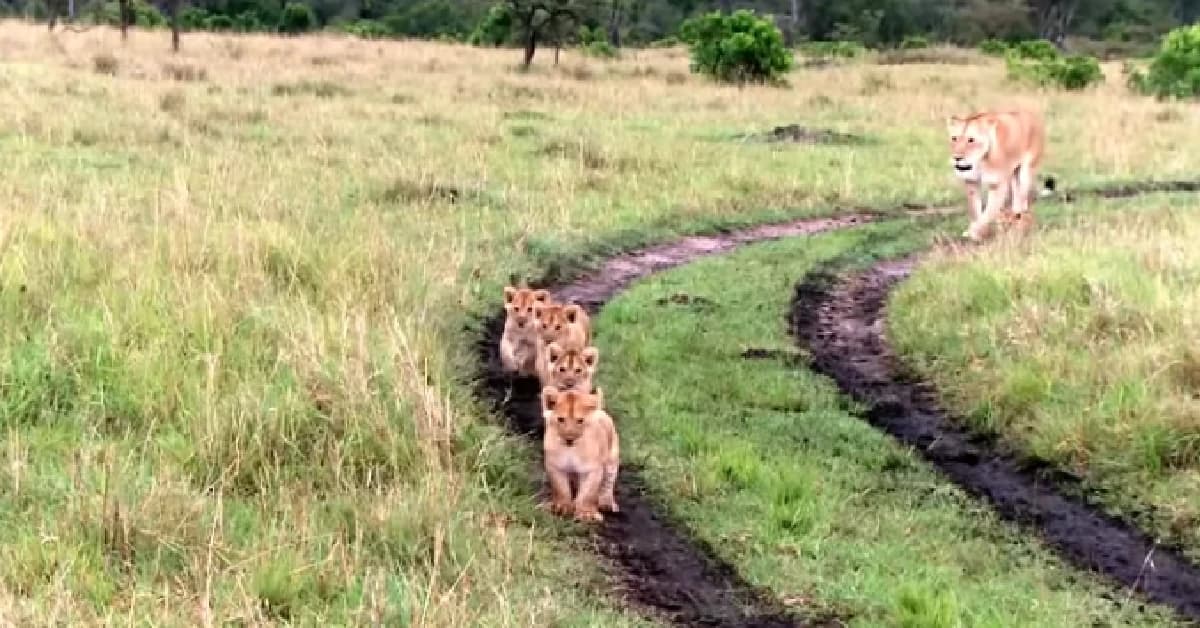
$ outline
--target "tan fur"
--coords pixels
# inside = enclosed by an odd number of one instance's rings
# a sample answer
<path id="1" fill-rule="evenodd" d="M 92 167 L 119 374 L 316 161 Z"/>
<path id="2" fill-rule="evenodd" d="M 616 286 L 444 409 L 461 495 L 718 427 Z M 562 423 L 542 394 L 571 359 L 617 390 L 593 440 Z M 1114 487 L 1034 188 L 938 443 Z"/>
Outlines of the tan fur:
<path id="1" fill-rule="evenodd" d="M 544 451 L 544 465 L 551 487 L 552 496 L 551 509 L 556 515 L 572 515 L 580 521 L 597 522 L 604 520 L 600 511 L 620 512 L 615 497 L 615 485 L 619 468 L 619 439 L 614 422 L 604 409 L 602 391 L 590 394 L 571 391 L 564 392 L 547 385 L 541 393 L 545 429 L 543 441 Z M 572 496 L 572 481 L 577 482 L 577 489 Z"/>
<path id="2" fill-rule="evenodd" d="M 587 346 L 590 341 L 590 319 L 586 311 L 579 304 L 569 303 L 567 304 L 551 304 L 540 306 L 534 305 L 534 313 L 538 335 L 537 355 L 535 366 L 536 373 L 543 385 L 549 381 L 549 358 L 547 349 L 550 344 L 556 342 L 565 349 L 577 348 L 581 349 Z"/>
<path id="3" fill-rule="evenodd" d="M 574 346 L 565 348 L 557 342 L 552 342 L 547 347 L 546 354 L 547 358 L 546 379 L 540 383 L 544 386 L 552 386 L 561 391 L 574 391 L 584 393 L 592 393 L 593 379 L 598 365 L 599 353 L 597 348 L 590 346 L 581 348 Z"/>
<path id="4" fill-rule="evenodd" d="M 551 300 L 548 291 L 508 286 L 504 288 L 504 304 L 506 315 L 504 330 L 499 347 L 502 366 L 506 372 L 527 376 L 536 375 L 539 341 L 535 308 L 549 304 Z"/>
<path id="5" fill-rule="evenodd" d="M 966 117 L 954 116 L 948 120 L 952 164 L 958 177 L 965 184 L 971 221 L 963 236 L 978 241 L 984 237 L 992 224 L 999 219 L 1020 224 L 1025 231 L 1032 223 L 1033 185 L 1043 157 L 1045 131 L 1041 114 L 1028 110 L 978 112 Z M 986 208 L 981 197 L 981 186 L 987 189 Z M 1006 204 L 1011 204 L 1011 213 L 1007 212 Z"/>

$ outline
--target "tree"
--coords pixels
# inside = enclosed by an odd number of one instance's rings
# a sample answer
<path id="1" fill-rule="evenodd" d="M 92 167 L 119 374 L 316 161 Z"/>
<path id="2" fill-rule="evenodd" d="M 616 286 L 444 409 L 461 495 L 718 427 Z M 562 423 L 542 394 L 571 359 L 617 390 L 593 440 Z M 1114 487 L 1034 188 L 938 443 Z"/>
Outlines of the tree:
<path id="1" fill-rule="evenodd" d="M 172 51 L 177 54 L 180 49 L 180 8 L 181 0 L 167 0 L 167 6 L 169 14 L 169 18 L 172 34 Z"/>
<path id="2" fill-rule="evenodd" d="M 529 67 L 533 60 L 538 44 L 547 39 L 557 39 L 563 36 L 564 29 L 568 29 L 583 22 L 586 17 L 593 14 L 596 6 L 592 0 L 505 0 L 509 13 L 512 17 L 512 25 L 523 43 L 524 52 L 523 61 L 524 67 Z"/>
<path id="3" fill-rule="evenodd" d="M 120 27 L 122 41 L 127 41 L 128 35 L 128 27 L 131 21 L 131 17 L 130 0 L 119 0 L 118 3 Z"/>
<path id="4" fill-rule="evenodd" d="M 1066 35 L 1074 20 L 1080 4 L 1080 0 L 1031 0 L 1030 5 L 1039 37 L 1053 43 L 1063 50 Z"/>

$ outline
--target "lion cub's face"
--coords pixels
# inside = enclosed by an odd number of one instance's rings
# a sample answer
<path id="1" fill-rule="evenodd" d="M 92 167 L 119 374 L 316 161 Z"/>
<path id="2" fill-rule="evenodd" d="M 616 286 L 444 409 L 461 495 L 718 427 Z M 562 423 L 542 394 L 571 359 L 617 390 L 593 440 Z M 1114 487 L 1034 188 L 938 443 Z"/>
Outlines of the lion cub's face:
<path id="1" fill-rule="evenodd" d="M 545 290 L 533 290 L 526 288 L 518 288 L 508 285 L 504 290 L 506 317 L 506 327 L 513 325 L 520 332 L 533 332 L 535 321 L 534 315 L 536 307 L 547 304 L 549 300 L 549 293 Z"/>
<path id="2" fill-rule="evenodd" d="M 546 386 L 542 392 L 542 407 L 547 432 L 553 432 L 569 447 L 583 436 L 588 424 L 589 419 L 601 406 L 601 398 L 599 394 L 592 394 L 569 391 L 563 392 L 552 386 Z"/>
<path id="3" fill-rule="evenodd" d="M 962 178 L 977 178 L 979 165 L 990 148 L 995 127 L 994 121 L 983 119 L 978 117 L 966 118 L 954 116 L 948 120 L 948 127 L 952 164 L 958 176 Z"/>
<path id="4" fill-rule="evenodd" d="M 581 349 L 574 347 L 565 349 L 556 341 L 547 346 L 548 373 L 551 385 L 561 391 L 572 390 L 585 393 L 591 392 L 593 378 L 598 362 L 599 353 L 597 348 L 591 346 Z"/>
<path id="5" fill-rule="evenodd" d="M 558 342 L 565 345 L 571 339 L 581 342 L 587 340 L 587 314 L 578 304 L 557 304 L 535 305 L 533 310 L 540 336 L 545 343 Z"/>

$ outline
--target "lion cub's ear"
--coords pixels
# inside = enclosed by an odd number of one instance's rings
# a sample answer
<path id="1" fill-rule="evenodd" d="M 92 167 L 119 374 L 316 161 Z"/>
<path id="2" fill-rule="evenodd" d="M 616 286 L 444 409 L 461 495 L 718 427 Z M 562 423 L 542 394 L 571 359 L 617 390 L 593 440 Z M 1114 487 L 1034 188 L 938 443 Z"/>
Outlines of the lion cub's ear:
<path id="1" fill-rule="evenodd" d="M 551 342 L 547 347 L 548 358 L 550 363 L 553 364 L 557 363 L 563 356 L 563 348 L 556 342 Z"/>
<path id="2" fill-rule="evenodd" d="M 597 348 L 590 345 L 581 352 L 581 358 L 588 367 L 595 367 L 598 362 L 599 352 Z"/>
<path id="3" fill-rule="evenodd" d="M 603 390 L 599 387 L 595 387 L 595 393 L 588 395 L 581 395 L 581 405 L 584 412 L 589 413 L 593 412 L 601 408 L 603 403 Z"/>
<path id="4" fill-rule="evenodd" d="M 564 316 L 568 323 L 572 324 L 576 323 L 582 310 L 580 306 L 576 304 L 572 304 L 564 308 Z"/>
<path id="5" fill-rule="evenodd" d="M 511 304 L 515 301 L 515 297 L 518 291 L 515 287 L 511 286 L 506 286 L 504 289 L 504 300 L 506 305 Z"/>
<path id="6" fill-rule="evenodd" d="M 535 301 L 544 303 L 549 300 L 549 291 L 542 289 L 534 290 L 532 294 Z"/>
<path id="7" fill-rule="evenodd" d="M 543 412 L 552 412 L 557 404 L 560 394 L 557 388 L 553 386 L 547 386 L 542 389 L 541 397 Z"/>

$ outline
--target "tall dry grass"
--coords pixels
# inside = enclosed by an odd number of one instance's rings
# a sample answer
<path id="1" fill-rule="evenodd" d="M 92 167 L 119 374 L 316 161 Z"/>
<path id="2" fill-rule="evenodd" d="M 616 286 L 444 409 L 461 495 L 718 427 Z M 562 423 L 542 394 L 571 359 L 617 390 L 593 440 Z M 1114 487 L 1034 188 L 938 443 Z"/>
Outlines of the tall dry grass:
<path id="1" fill-rule="evenodd" d="M 133 32 L 125 45 L 110 28 L 71 34 L 10 21 L 0 23 L 0 85 L 8 98 L 0 113 L 0 200 L 0 424 L 5 434 L 0 497 L 0 617 L 23 624 L 149 619 L 157 623 L 406 621 L 422 625 L 532 625 L 583 620 L 622 623 L 586 592 L 595 573 L 531 505 L 527 449 L 484 418 L 461 381 L 472 369 L 468 313 L 494 309 L 503 281 L 602 244 L 627 243 L 719 221 L 748 221 L 902 199 L 957 200 L 944 168 L 941 118 L 963 108 L 1007 101 L 1044 104 L 1051 117 L 1051 168 L 1068 184 L 1120 177 L 1171 177 L 1196 172 L 1196 155 L 1180 149 L 1199 124 L 1191 111 L 1128 96 L 1115 84 L 1084 95 L 1008 91 L 999 65 L 854 65 L 796 71 L 790 89 L 716 87 L 690 76 L 682 51 L 637 52 L 611 63 L 567 54 L 556 69 L 543 57 L 530 73 L 517 72 L 513 52 L 414 42 L 368 42 L 329 36 L 185 35 L 182 54 L 170 55 L 165 32 Z M 862 134 L 874 142 L 852 147 L 769 145 L 737 138 L 790 122 Z"/>

